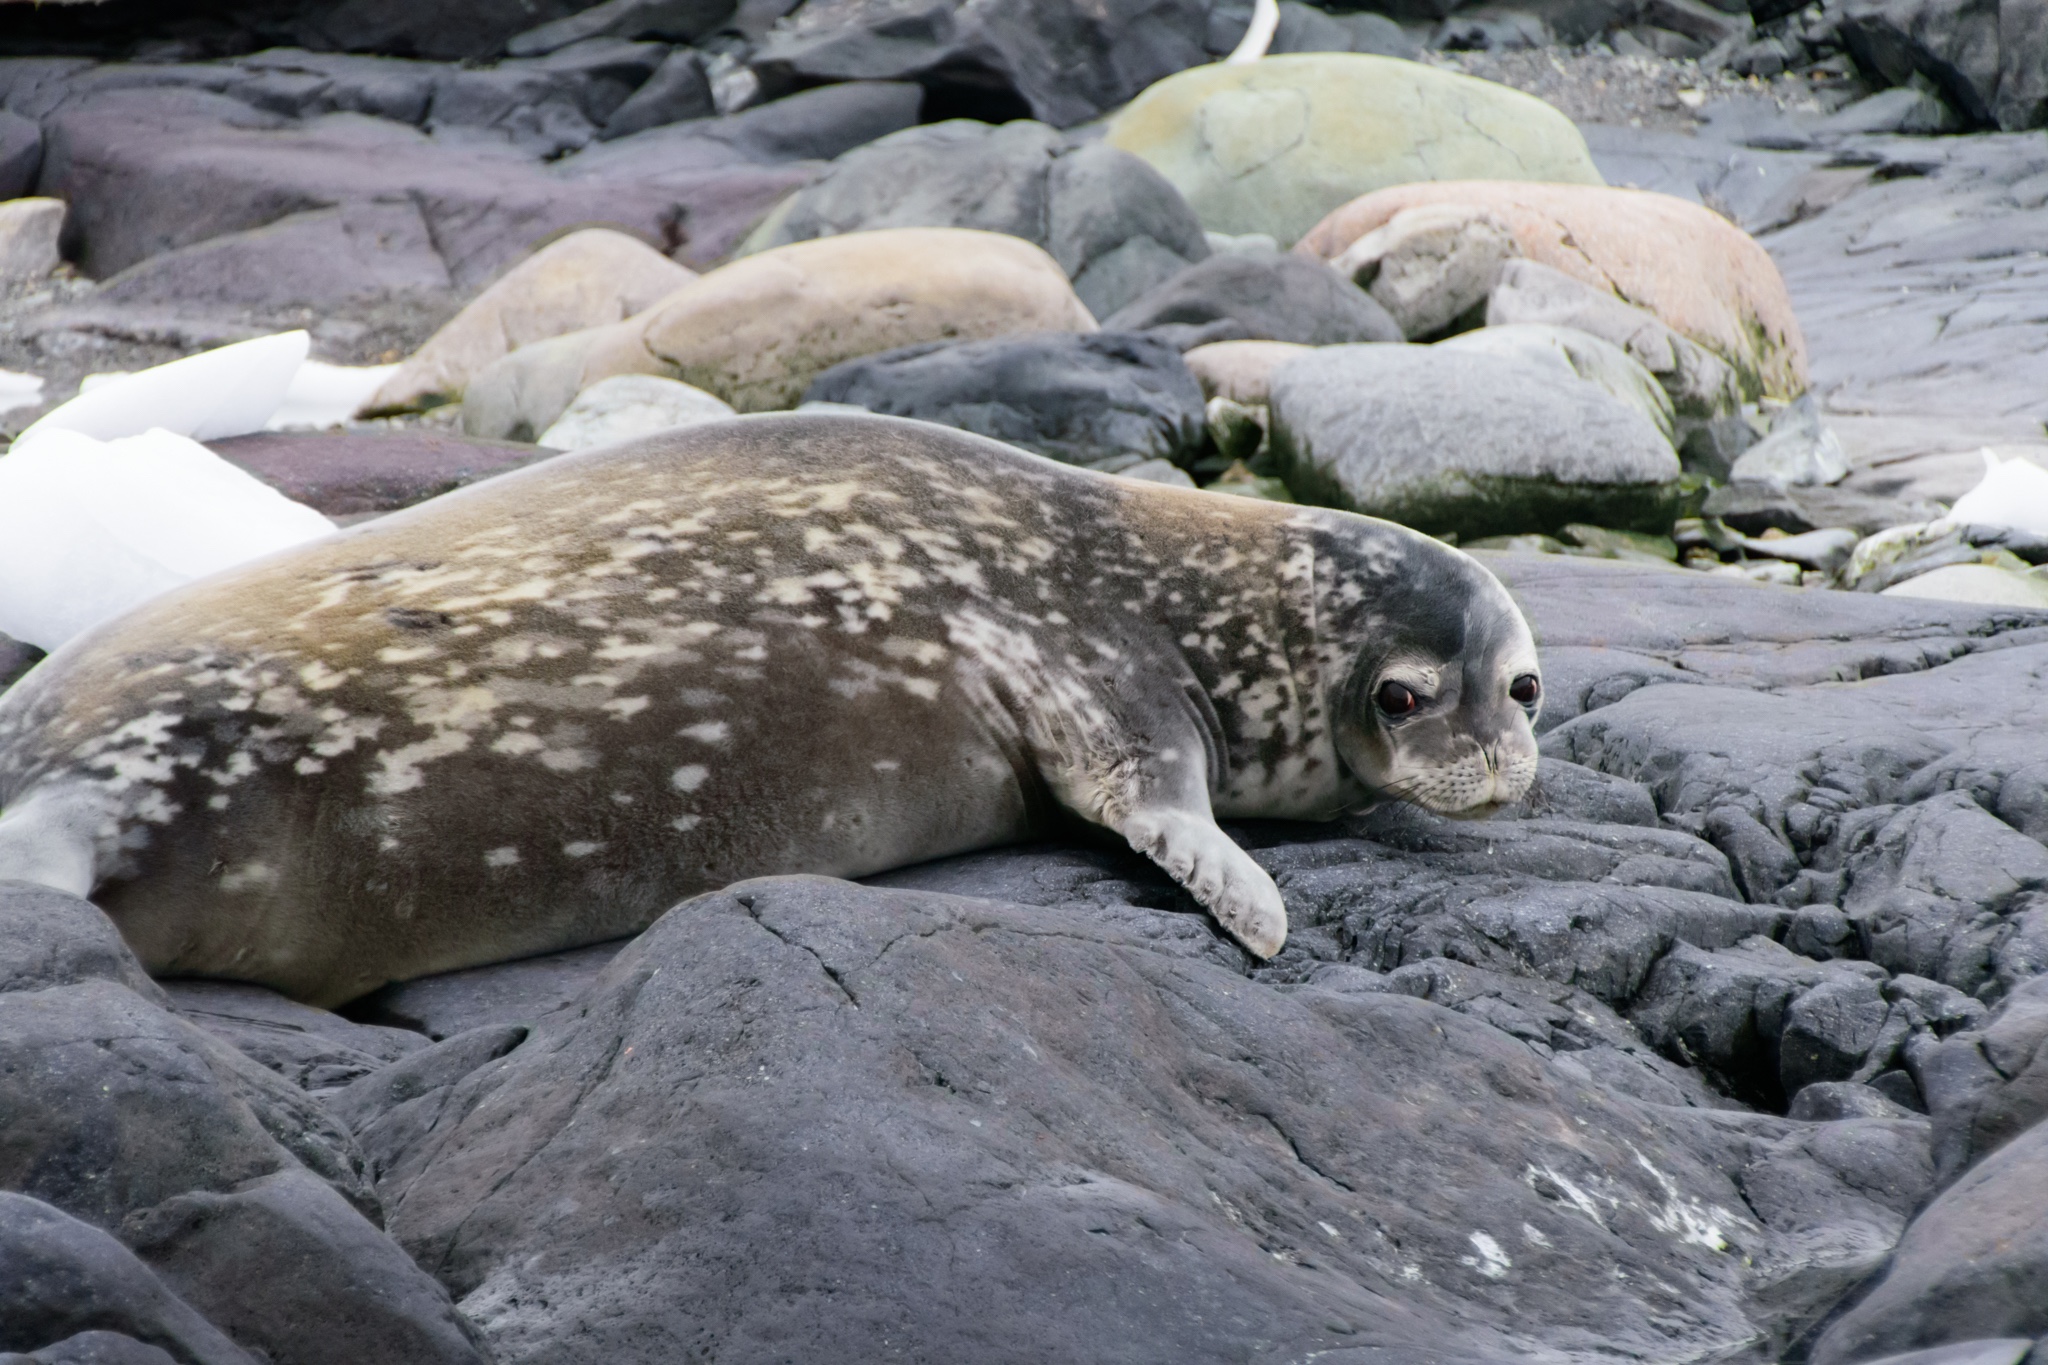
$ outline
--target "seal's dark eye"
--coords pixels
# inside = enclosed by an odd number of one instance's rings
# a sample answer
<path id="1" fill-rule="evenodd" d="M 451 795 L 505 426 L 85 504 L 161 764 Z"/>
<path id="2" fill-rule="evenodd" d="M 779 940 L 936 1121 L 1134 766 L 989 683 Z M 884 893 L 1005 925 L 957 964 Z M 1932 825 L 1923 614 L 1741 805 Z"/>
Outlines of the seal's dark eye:
<path id="1" fill-rule="evenodd" d="M 1412 690 L 1399 682 L 1389 681 L 1382 684 L 1375 694 L 1376 704 L 1382 712 L 1391 717 L 1403 716 L 1413 712 L 1418 704 L 1418 698 Z"/>
<path id="2" fill-rule="evenodd" d="M 1523 707 L 1535 706 L 1541 694 L 1540 682 L 1534 674 L 1522 674 L 1513 679 L 1509 688 L 1511 698 Z"/>

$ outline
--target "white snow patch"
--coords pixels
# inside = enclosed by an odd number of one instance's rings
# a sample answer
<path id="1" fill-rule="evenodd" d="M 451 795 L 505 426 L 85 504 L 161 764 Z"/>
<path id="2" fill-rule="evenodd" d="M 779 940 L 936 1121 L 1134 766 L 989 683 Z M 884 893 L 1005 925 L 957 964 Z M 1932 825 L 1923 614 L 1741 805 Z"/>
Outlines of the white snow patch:
<path id="1" fill-rule="evenodd" d="M 0 631 L 49 650 L 89 627 L 185 582 L 321 536 L 335 529 L 327 517 L 280 494 L 187 437 L 162 429 L 110 440 L 38 423 L 0 459 Z"/>
<path id="2" fill-rule="evenodd" d="M 1491 1279 L 1503 1278 L 1508 1272 L 1512 1264 L 1497 1240 L 1483 1232 L 1475 1231 L 1467 1235 L 1478 1255 L 1460 1258 L 1460 1263 L 1474 1269 L 1480 1274 Z"/>
<path id="3" fill-rule="evenodd" d="M 61 430 L 78 432 L 105 442 L 142 434 L 158 428 L 201 441 L 259 432 L 281 407 L 307 357 L 309 334 L 301 330 L 256 338 L 144 370 L 95 383 L 30 426 L 17 441 L 17 447 L 37 433 Z"/>

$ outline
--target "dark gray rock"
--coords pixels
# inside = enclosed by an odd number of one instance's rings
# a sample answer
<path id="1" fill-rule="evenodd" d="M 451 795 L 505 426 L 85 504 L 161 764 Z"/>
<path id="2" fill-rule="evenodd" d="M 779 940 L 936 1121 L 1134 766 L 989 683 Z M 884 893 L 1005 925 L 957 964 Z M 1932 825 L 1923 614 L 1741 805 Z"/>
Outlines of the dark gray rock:
<path id="1" fill-rule="evenodd" d="M 649 39 L 687 44 L 709 34 L 730 19 L 737 7 L 735 0 L 604 0 L 600 3 L 514 36 L 505 46 L 512 56 L 529 56 L 549 53 L 579 42 L 601 38 L 638 40 Z"/>
<path id="2" fill-rule="evenodd" d="M 1277 369 L 1271 386 L 1272 448 L 1277 468 L 1297 496 L 1402 522 L 1433 533 L 1454 532 L 1463 537 L 1550 531 L 1573 521 L 1620 528 L 1669 529 L 1680 470 L 1674 451 L 1642 412 L 1591 384 L 1559 384 L 1544 367 L 1494 355 L 1403 345 L 1325 347 Z"/>
<path id="3" fill-rule="evenodd" d="M 1103 320 L 1105 329 L 1131 331 L 1176 325 L 1234 324 L 1232 339 L 1269 339 L 1319 346 L 1368 342 L 1400 342 L 1400 329 L 1382 307 L 1365 292 L 1319 262 L 1278 252 L 1252 255 L 1233 253 L 1215 255 L 1161 282 Z"/>
<path id="4" fill-rule="evenodd" d="M 946 226 L 997 231 L 1029 240 L 1047 249 L 1068 273 L 1081 297 L 1098 316 L 1104 316 L 1210 253 L 1199 220 L 1169 183 L 1142 160 L 1098 142 L 1074 145 L 1048 126 L 1023 119 L 997 127 L 962 119 L 906 129 L 845 154 L 816 182 L 795 195 L 748 245 L 765 248 L 842 232 L 885 227 Z"/>
<path id="5" fill-rule="evenodd" d="M 1634 1102 L 1613 1101 L 1483 1023 L 1397 992 L 1271 987 L 1077 914 L 795 878 L 746 883 L 678 907 L 620 956 L 576 1011 L 550 1016 L 518 1050 L 458 1082 L 445 1119 L 388 1188 L 400 1239 L 453 1287 L 488 1336 L 562 1362 L 672 1359 L 678 1347 L 855 1359 L 898 1348 L 945 1359 L 1236 1359 L 1257 1340 L 1288 1354 L 1325 1349 L 1372 1359 L 1488 1360 L 1568 1322 L 1667 1352 L 1673 1339 L 1735 1342 L 1754 1330 L 1730 1315 L 1737 1270 L 1716 1245 L 1774 1241 L 1745 1217 L 1729 1179 Z M 1633 1287 L 1652 1276 L 1688 1287 L 1682 1306 Z M 832 1293 L 790 1295 L 766 1287 L 823 1282 Z"/>
<path id="6" fill-rule="evenodd" d="M 179 1365 L 174 1357 L 158 1347 L 146 1344 L 124 1334 L 100 1331 L 83 1332 L 26 1356 L 14 1355 L 0 1356 L 7 1365 L 19 1365 L 23 1362 L 32 1362 L 36 1365 Z"/>
<path id="7" fill-rule="evenodd" d="M 1820 1337 L 1811 1355 L 1816 1365 L 1841 1365 L 1906 1351 L 1993 1338 L 2034 1338 L 2048 1333 L 2048 1222 L 2040 1218 L 2041 1191 L 2048 1186 L 2048 1125 L 2038 1125 L 1980 1163 L 1936 1199 L 1909 1225 L 1883 1278 Z"/>
<path id="8" fill-rule="evenodd" d="M 1892 1012 L 1873 976 L 1841 972 L 1798 995 L 1787 1007 L 1778 1041 L 1780 1093 L 1792 1097 L 1816 1083 L 1845 1081 L 1858 1073 L 1879 1043 Z"/>
<path id="9" fill-rule="evenodd" d="M 1305 52 L 1362 52 L 1415 60 L 1420 54 L 1420 45 L 1396 23 L 1382 14 L 1363 12 L 1328 12 L 1294 0 L 1282 0 L 1278 26 L 1268 50 L 1269 54 Z"/>
<path id="10" fill-rule="evenodd" d="M 2036 1343 L 2025 1339 L 2002 1338 L 1954 1342 L 1941 1346 L 1886 1357 L 1867 1365 L 2025 1365 Z"/>
<path id="11" fill-rule="evenodd" d="M 302 1005 L 265 988 L 235 982 L 173 981 L 163 987 L 177 1013 L 303 1089 L 314 1092 L 335 1090 L 429 1045 L 428 1038 L 408 1030 L 356 1024 L 329 1012 Z"/>
<path id="12" fill-rule="evenodd" d="M 1801 866 L 1796 855 L 1741 807 L 1730 805 L 1708 812 L 1703 829 L 1704 836 L 1726 855 L 1745 900 L 1768 901 L 1797 876 Z"/>
<path id="13" fill-rule="evenodd" d="M 45 656 L 44 650 L 0 634 L 0 692 L 10 686 Z"/>
<path id="14" fill-rule="evenodd" d="M 607 140 L 674 123 L 711 117 L 716 113 L 711 87 L 701 56 L 691 49 L 679 48 L 671 52 L 649 78 L 611 113 L 598 132 L 600 137 Z"/>
<path id="15" fill-rule="evenodd" d="M 37 1353 L 37 1360 L 90 1360 L 85 1354 L 46 1356 L 39 1350 L 85 1334 L 118 1333 L 144 1345 L 160 1348 L 181 1365 L 255 1365 L 254 1359 L 169 1290 L 123 1245 L 105 1232 L 31 1197 L 0 1191 L 0 1350 Z M 109 1350 L 104 1358 L 112 1364 L 129 1365 Z"/>
<path id="16" fill-rule="evenodd" d="M 510 39 L 540 23 L 566 17 L 580 7 L 577 0 L 478 0 L 474 3 L 412 3 L 407 0 L 343 0 L 339 4 L 300 9 L 292 26 L 295 40 L 308 47 L 445 60 L 474 60 L 500 56 Z"/>
<path id="17" fill-rule="evenodd" d="M 148 977 L 106 916 L 89 902 L 43 886 L 22 882 L 0 882 L 0 992 L 35 991 L 99 980 L 120 985 L 153 1002 L 164 1003 L 165 995 Z"/>
<path id="18" fill-rule="evenodd" d="M 122 1239 L 174 1290 L 237 1340 L 276 1360 L 301 1365 L 357 1365 L 366 1361 L 401 1361 L 423 1365 L 482 1365 L 487 1360 L 441 1286 L 411 1262 L 392 1240 L 361 1217 L 325 1183 L 302 1169 L 288 1169 L 227 1192 L 192 1191 L 130 1216 L 121 1227 Z"/>
<path id="19" fill-rule="evenodd" d="M 361 1022 L 413 1031 L 437 1041 L 479 1028 L 524 1023 L 572 1004 L 626 943 L 620 940 L 481 968 L 434 975 L 386 986 L 348 1005 L 349 1016 Z"/>
<path id="20" fill-rule="evenodd" d="M 805 400 L 854 404 L 876 412 L 937 422 L 995 438 L 1070 463 L 1121 467 L 1148 458 L 1186 464 L 1199 454 L 1205 432 L 1202 390 L 1173 347 L 1151 337 L 1113 332 L 1083 334 L 1047 333 L 966 343 L 937 343 L 901 348 L 842 363 L 819 374 Z"/>
<path id="21" fill-rule="evenodd" d="M 555 169 L 570 178 L 619 180 L 748 162 L 827 161 L 874 140 L 917 124 L 924 93 L 912 83 L 860 82 L 808 90 L 734 114 L 659 127 L 591 147 L 558 162 Z"/>
<path id="22" fill-rule="evenodd" d="M 1816 1081 L 1847 1080 L 1875 1044 L 1888 1011 L 1867 964 L 1816 963 L 1759 934 L 1718 952 L 1681 944 L 1662 957 L 1646 979 L 1629 1014 L 1646 1039 L 1677 1061 L 1701 1067 L 1729 1092 L 1749 1102 L 1778 1109 L 1791 1094 Z"/>
<path id="23" fill-rule="evenodd" d="M 1881 1268 L 1905 1225 L 1931 1188 L 1926 1121 L 1909 1117 L 1851 1117 L 1819 1124 L 1796 1124 L 1781 1137 L 1758 1132 L 1741 1159 L 1737 1179 L 1749 1208 L 1783 1240 L 1752 1262 L 1752 1293 L 1770 1308 L 1767 1358 L 1787 1356 L 1794 1343 L 1811 1336 L 1842 1300 Z"/>
<path id="24" fill-rule="evenodd" d="M 442 432 L 412 430 L 388 433 L 260 433 L 211 441 L 209 449 L 291 498 L 333 517 L 358 517 L 406 507 L 473 482 L 525 466 L 555 452 L 523 443 L 485 441 Z"/>
<path id="25" fill-rule="evenodd" d="M 1835 1081 L 1820 1081 L 1805 1085 L 1794 1094 L 1787 1108 L 1787 1117 L 1801 1121 L 1830 1122 L 1863 1118 L 1908 1118 L 1913 1112 L 1869 1084 Z"/>
<path id="26" fill-rule="evenodd" d="M 328 1099 L 329 1111 L 355 1134 L 376 1181 L 400 1189 L 433 1146 L 434 1134 L 463 1113 L 454 1087 L 471 1073 L 511 1053 L 529 1037 L 528 1025 L 488 1025 L 455 1035 L 360 1080 Z"/>
<path id="27" fill-rule="evenodd" d="M 1954 105 L 1978 126 L 1995 123 L 2000 73 L 2000 18 L 1997 5 L 1974 0 L 1852 0 L 1844 6 L 1838 25 L 1839 37 L 1862 69 L 1890 85 L 1904 85 L 1917 73 L 1934 82 Z"/>
<path id="28" fill-rule="evenodd" d="M 700 266 L 721 258 L 780 200 L 817 173 L 809 164 L 915 122 L 922 93 L 915 85 L 847 85 L 801 94 L 727 118 L 698 119 L 621 137 L 545 164 L 534 155 L 587 141 L 595 124 L 618 112 L 628 73 L 648 66 L 645 44 L 608 43 L 488 71 L 442 72 L 429 83 L 428 133 L 388 118 L 333 113 L 299 120 L 259 110 L 230 95 L 237 82 L 295 74 L 228 68 L 221 93 L 195 86 L 93 86 L 65 91 L 45 119 L 41 190 L 69 201 L 66 247 L 90 276 L 117 276 L 102 294 L 39 320 L 44 329 L 87 326 L 134 330 L 154 313 L 229 315 L 249 324 L 302 325 L 296 310 L 374 318 L 380 309 L 409 308 L 435 326 L 467 296 L 558 231 L 600 218 Z"/>
<path id="29" fill-rule="evenodd" d="M 929 88 L 935 112 L 944 117 L 968 116 L 995 123 L 1026 116 L 1060 127 L 1070 127 L 1125 103 L 1154 81 L 1228 51 L 1235 38 L 1212 50 L 1208 4 L 1192 0 L 1113 0 L 1099 5 L 1073 0 L 1024 0 L 993 7 L 941 0 L 910 10 L 842 2 L 804 7 L 794 21 L 769 32 L 750 62 L 768 89 L 785 89 L 833 81 L 917 80 Z"/>
<path id="30" fill-rule="evenodd" d="M 0 200 L 22 197 L 31 193 L 42 161 L 42 136 L 39 123 L 0 108 Z"/>
<path id="31" fill-rule="evenodd" d="M 336 1185 L 358 1207 L 375 1212 L 375 1198 L 364 1181 L 362 1157 L 347 1134 L 305 1093 L 229 1046 L 109 980 L 91 980 L 63 988 L 0 993 L 0 1073 L 34 1078 L 32 1082 L 0 1088 L 0 1186 L 33 1195 L 103 1226 L 116 1227 L 124 1216 L 195 1189 L 223 1191 L 301 1163 Z"/>
<path id="32" fill-rule="evenodd" d="M 2048 1119 L 2048 977 L 2036 977 L 2016 989 L 2001 1005 L 1988 1026 L 1959 1033 L 1936 1045 L 1925 1046 L 1909 1057 L 1934 1120 L 1934 1155 L 1942 1180 L 1950 1180 L 2019 1135 Z"/>

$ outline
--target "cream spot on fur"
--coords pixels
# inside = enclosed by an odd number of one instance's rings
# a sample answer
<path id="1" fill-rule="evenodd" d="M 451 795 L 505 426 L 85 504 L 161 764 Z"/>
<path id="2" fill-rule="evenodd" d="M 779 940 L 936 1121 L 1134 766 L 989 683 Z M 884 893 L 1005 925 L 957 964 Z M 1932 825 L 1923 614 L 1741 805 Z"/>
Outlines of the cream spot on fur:
<path id="1" fill-rule="evenodd" d="M 573 841 L 563 845 L 563 854 L 572 859 L 580 859 L 601 851 L 605 846 L 603 842 L 587 841 Z"/>
<path id="2" fill-rule="evenodd" d="M 889 772 L 898 770 L 901 766 L 899 761 L 891 759 L 876 760 L 871 766 L 878 771 Z"/>
<path id="3" fill-rule="evenodd" d="M 519 756 L 538 751 L 546 747 L 544 741 L 534 735 L 521 731 L 515 731 L 504 734 L 491 745 L 491 751 L 508 756 Z"/>
<path id="4" fill-rule="evenodd" d="M 729 725 L 723 721 L 712 721 L 685 727 L 676 732 L 681 736 L 687 737 L 709 744 L 722 744 L 729 738 Z"/>
<path id="5" fill-rule="evenodd" d="M 617 720 L 624 721 L 651 705 L 647 696 L 631 697 L 614 699 L 603 704 L 599 709 L 612 713 Z"/>
<path id="6" fill-rule="evenodd" d="M 484 855 L 484 861 L 487 867 L 496 868 L 510 867 L 518 864 L 521 859 L 517 848 L 508 846 L 489 850 Z"/>
<path id="7" fill-rule="evenodd" d="M 701 823 L 702 817 L 694 814 L 679 817 L 670 822 L 671 827 L 681 832 L 688 832 L 696 827 Z"/>
<path id="8" fill-rule="evenodd" d="M 709 775 L 709 770 L 702 765 L 691 764 L 678 767 L 671 775 L 671 784 L 677 791 L 692 792 L 702 785 Z"/>
<path id="9" fill-rule="evenodd" d="M 380 662 L 391 664 L 409 663 L 434 657 L 438 652 L 435 646 L 428 645 L 407 647 L 388 647 L 379 651 L 377 656 Z"/>

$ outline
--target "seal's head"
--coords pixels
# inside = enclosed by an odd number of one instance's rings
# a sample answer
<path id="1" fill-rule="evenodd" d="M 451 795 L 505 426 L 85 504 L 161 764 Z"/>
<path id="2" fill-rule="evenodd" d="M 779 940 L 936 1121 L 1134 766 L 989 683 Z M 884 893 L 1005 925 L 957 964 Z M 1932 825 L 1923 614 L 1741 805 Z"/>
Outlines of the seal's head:
<path id="1" fill-rule="evenodd" d="M 1415 535 L 1397 564 L 1375 563 L 1372 616 L 1359 635 L 1366 641 L 1336 694 L 1334 738 L 1338 752 L 1354 777 L 1377 794 L 1409 801 L 1441 815 L 1477 817 L 1522 798 L 1536 776 L 1538 756 L 1533 723 L 1542 702 L 1542 684 L 1534 638 L 1523 615 L 1495 576 L 1468 555 Z"/>

